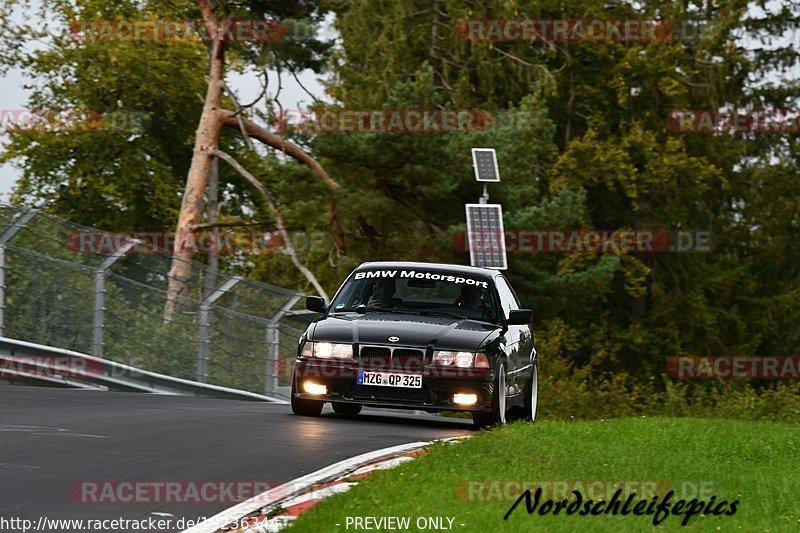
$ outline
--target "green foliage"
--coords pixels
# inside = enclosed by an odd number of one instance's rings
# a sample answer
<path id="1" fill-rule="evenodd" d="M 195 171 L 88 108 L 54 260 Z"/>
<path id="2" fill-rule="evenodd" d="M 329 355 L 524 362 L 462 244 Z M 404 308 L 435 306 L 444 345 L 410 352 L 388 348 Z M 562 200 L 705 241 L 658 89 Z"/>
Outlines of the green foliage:
<path id="1" fill-rule="evenodd" d="M 676 382 L 664 376 L 647 379 L 624 373 L 595 374 L 589 366 L 577 367 L 565 357 L 555 357 L 541 362 L 540 380 L 539 419 L 604 419 L 634 416 L 673 416 L 710 419 L 715 418 L 749 420 L 800 421 L 800 383 L 790 381 L 754 384 L 746 381 L 730 381 Z"/>
<path id="2" fill-rule="evenodd" d="M 786 419 L 795 407 L 778 408 L 778 399 L 790 398 L 793 388 L 685 387 L 660 381 L 667 359 L 677 355 L 790 355 L 800 353 L 800 249 L 794 237 L 800 230 L 800 183 L 797 179 L 800 146 L 792 136 L 776 134 L 676 134 L 666 126 L 674 109 L 797 107 L 798 82 L 788 75 L 798 59 L 798 49 L 766 45 L 797 27 L 796 5 L 762 16 L 756 2 L 743 0 L 633 3 L 596 0 L 493 2 L 384 0 L 373 2 L 249 2 L 227 6 L 238 16 L 278 15 L 291 24 L 317 24 L 333 9 L 341 44 L 325 64 L 330 48 L 326 41 L 286 42 L 271 48 L 247 44 L 232 47 L 231 68 L 332 69 L 328 90 L 335 103 L 314 105 L 316 110 L 471 110 L 524 117 L 510 126 L 449 133 L 331 133 L 283 132 L 310 151 L 343 188 L 332 194 L 310 170 L 274 151 L 246 152 L 236 132 L 225 132 L 221 144 L 270 188 L 290 231 L 304 233 L 308 244 L 298 247 L 301 257 L 331 293 L 354 266 L 366 260 L 399 259 L 467 263 L 463 250 L 464 203 L 476 201 L 482 188 L 473 181 L 469 147 L 496 147 L 503 181 L 490 186 L 491 200 L 503 203 L 507 230 L 711 230 L 718 245 L 708 253 L 511 253 L 508 275 L 523 303 L 533 309 L 544 378 L 550 361 L 554 387 L 570 387 L 576 404 L 554 412 L 566 417 L 569 409 L 587 416 L 598 396 L 618 415 L 666 404 L 691 415 L 718 395 L 714 413 L 725 415 L 756 391 L 753 412 Z M 172 227 L 189 161 L 207 66 L 203 45 L 160 45 L 149 43 L 86 44 L 58 37 L 54 47 L 30 52 L 20 47 L 21 32 L 7 37 L 2 65 L 22 67 L 38 79 L 31 106 L 91 108 L 101 112 L 145 111 L 152 119 L 149 129 L 131 135 L 111 131 L 57 135 L 22 131 L 13 133 L 2 159 L 19 161 L 23 172 L 16 197 L 80 222 L 107 227 Z M 702 16 L 709 28 L 696 40 L 542 43 L 468 41 L 458 33 L 461 19 L 696 19 Z M 61 23 L 76 18 L 123 18 L 146 14 L 173 18 L 170 2 L 58 1 L 52 11 Z M 309 284 L 283 253 L 232 258 L 227 267 L 272 283 L 309 291 Z M 272 222 L 272 217 L 244 180 L 222 165 L 224 216 Z M 337 253 L 330 237 L 330 196 L 346 241 L 346 254 Z M 196 18 L 195 5 L 187 0 L 178 7 Z"/>
<path id="3" fill-rule="evenodd" d="M 5 55 L 5 64 L 19 67 L 35 81 L 28 107 L 45 111 L 85 111 L 105 117 L 134 117 L 133 125 L 123 120 L 120 127 L 64 129 L 55 133 L 32 128 L 12 131 L 1 161 L 15 161 L 22 174 L 14 194 L 14 201 L 44 205 L 50 210 L 76 222 L 112 229 L 160 229 L 172 226 L 177 215 L 184 179 L 190 161 L 194 131 L 200 113 L 196 95 L 204 93 L 203 70 L 205 51 L 201 44 L 171 44 L 152 42 L 85 41 L 68 33 L 69 23 L 79 20 L 119 20 L 137 18 L 157 18 L 160 14 L 150 6 L 139 10 L 139 2 L 59 1 L 31 19 L 29 27 L 21 29 L 16 39 L 48 38 L 41 28 L 42 21 L 49 20 L 51 46 L 27 48 Z"/>
<path id="4" fill-rule="evenodd" d="M 624 229 L 711 230 L 719 245 L 710 253 L 602 254 L 511 254 L 508 275 L 525 305 L 535 309 L 535 326 L 542 359 L 570 362 L 560 379 L 574 380 L 576 395 L 588 400 L 605 389 L 611 402 L 623 403 L 629 387 L 643 387 L 651 397 L 665 390 L 650 383 L 662 373 L 667 358 L 682 354 L 722 355 L 795 354 L 800 346 L 797 251 L 790 236 L 798 232 L 797 144 L 779 135 L 680 135 L 667 129 L 672 109 L 735 107 L 787 107 L 796 100 L 797 79 L 769 77 L 757 86 L 747 81 L 794 64 L 798 58 L 796 49 L 772 52 L 752 44 L 755 32 L 764 40 L 798 28 L 790 10 L 759 17 L 747 2 L 733 0 L 716 4 L 649 2 L 639 6 L 590 0 L 474 4 L 455 0 L 426 3 L 390 0 L 354 3 L 339 12 L 337 24 L 344 45 L 334 66 L 338 77 L 329 89 L 345 109 L 462 108 L 524 110 L 532 114 L 534 127 L 505 131 L 439 135 L 388 134 L 318 135 L 313 145 L 346 186 L 340 201 L 352 255 L 367 258 L 423 259 L 466 262 L 466 256 L 452 250 L 452 236 L 463 229 L 462 203 L 476 200 L 480 190 L 470 177 L 469 146 L 496 146 L 503 182 L 490 187 L 491 199 L 504 205 L 505 227 L 532 230 Z M 709 28 L 699 39 L 623 43 L 573 42 L 556 44 L 466 41 L 456 31 L 460 19 L 504 19 L 656 18 L 682 20 L 698 18 L 700 8 Z"/>

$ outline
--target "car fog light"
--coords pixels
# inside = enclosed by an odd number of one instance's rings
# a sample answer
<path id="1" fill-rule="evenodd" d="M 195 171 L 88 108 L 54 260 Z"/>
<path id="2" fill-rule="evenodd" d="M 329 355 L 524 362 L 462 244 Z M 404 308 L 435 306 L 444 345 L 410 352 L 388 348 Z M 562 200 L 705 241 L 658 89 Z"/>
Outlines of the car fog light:
<path id="1" fill-rule="evenodd" d="M 453 395 L 453 399 L 454 403 L 462 405 L 472 405 L 477 403 L 478 399 L 476 394 L 472 393 L 457 393 Z"/>
<path id="2" fill-rule="evenodd" d="M 304 391 L 309 394 L 316 395 L 327 395 L 327 386 L 308 381 L 306 381 L 303 386 Z"/>

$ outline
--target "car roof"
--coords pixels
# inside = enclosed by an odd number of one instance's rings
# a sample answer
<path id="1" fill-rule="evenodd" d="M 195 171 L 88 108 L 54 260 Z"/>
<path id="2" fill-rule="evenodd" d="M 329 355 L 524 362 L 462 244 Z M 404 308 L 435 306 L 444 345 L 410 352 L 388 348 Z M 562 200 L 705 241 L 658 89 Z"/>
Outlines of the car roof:
<path id="1" fill-rule="evenodd" d="M 387 269 L 423 269 L 461 273 L 486 278 L 493 278 L 500 274 L 497 270 L 463 265 L 441 263 L 419 262 L 382 261 L 366 262 L 358 266 L 355 270 L 380 268 Z"/>

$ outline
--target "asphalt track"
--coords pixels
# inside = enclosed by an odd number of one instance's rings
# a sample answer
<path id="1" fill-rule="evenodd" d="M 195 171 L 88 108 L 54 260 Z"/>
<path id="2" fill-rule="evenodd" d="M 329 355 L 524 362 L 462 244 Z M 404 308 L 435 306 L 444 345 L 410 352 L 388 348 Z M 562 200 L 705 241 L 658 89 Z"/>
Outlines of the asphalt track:
<path id="1" fill-rule="evenodd" d="M 405 443 L 472 434 L 468 421 L 375 411 L 353 417 L 337 416 L 327 407 L 319 419 L 292 416 L 289 406 L 257 402 L 114 392 L 104 392 L 12 385 L 0 381 L 0 517 L 37 520 L 41 517 L 91 519 L 195 518 L 211 516 L 237 502 L 174 503 L 163 501 L 140 503 L 83 503 L 80 490 L 70 493 L 70 488 L 85 482 L 112 481 L 246 482 L 268 482 L 272 487 L 357 454 Z"/>

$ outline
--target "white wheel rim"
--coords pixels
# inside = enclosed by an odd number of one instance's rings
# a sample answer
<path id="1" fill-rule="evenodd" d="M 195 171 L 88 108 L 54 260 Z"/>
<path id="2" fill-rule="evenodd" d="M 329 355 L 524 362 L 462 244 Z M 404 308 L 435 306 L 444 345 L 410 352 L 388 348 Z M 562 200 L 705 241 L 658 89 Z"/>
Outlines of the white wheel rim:
<path id="1" fill-rule="evenodd" d="M 501 364 L 501 370 L 499 375 L 498 384 L 498 389 L 497 393 L 499 394 L 498 400 L 499 414 L 499 418 L 500 424 L 506 424 L 506 390 L 505 369 Z"/>
<path id="2" fill-rule="evenodd" d="M 534 421 L 536 417 L 538 397 L 538 365 L 534 365 L 531 385 L 531 421 Z"/>

